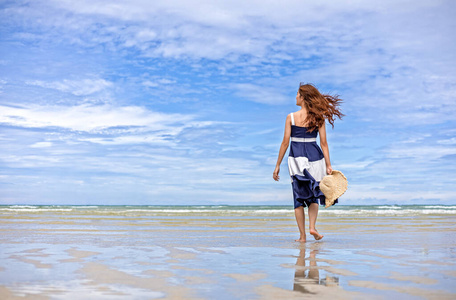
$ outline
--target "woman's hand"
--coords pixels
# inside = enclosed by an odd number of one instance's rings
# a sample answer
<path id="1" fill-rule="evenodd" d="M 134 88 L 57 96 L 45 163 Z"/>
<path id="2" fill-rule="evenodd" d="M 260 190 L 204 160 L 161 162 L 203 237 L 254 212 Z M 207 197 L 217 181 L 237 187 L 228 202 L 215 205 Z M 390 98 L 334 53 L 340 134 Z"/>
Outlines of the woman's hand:
<path id="1" fill-rule="evenodd" d="M 331 166 L 327 166 L 326 169 L 327 175 L 331 175 L 331 174 L 333 170 Z"/>
<path id="2" fill-rule="evenodd" d="M 277 181 L 279 181 L 279 177 L 280 179 L 279 174 L 280 170 L 280 166 L 276 166 L 276 167 L 273 173 L 273 179 Z"/>

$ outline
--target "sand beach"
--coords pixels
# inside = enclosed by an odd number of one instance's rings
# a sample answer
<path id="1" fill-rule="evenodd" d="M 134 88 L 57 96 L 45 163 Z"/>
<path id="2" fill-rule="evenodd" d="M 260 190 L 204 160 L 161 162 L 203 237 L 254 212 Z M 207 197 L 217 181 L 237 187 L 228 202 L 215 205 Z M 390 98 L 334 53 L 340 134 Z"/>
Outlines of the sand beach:
<path id="1" fill-rule="evenodd" d="M 292 208 L 288 206 L 24 206 L 0 206 L 0 299 L 303 299 L 456 299 L 456 206 L 431 205 L 413 206 L 337 206 L 327 209 L 321 208 L 316 228 L 325 236 L 317 242 L 308 234 L 306 243 L 294 242 L 298 235 Z"/>

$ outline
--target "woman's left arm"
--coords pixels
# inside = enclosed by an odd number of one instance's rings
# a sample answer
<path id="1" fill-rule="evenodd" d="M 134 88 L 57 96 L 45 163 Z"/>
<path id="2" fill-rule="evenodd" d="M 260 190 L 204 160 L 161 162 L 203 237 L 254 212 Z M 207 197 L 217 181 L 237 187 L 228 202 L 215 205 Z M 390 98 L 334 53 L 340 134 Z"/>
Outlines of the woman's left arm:
<path id="1" fill-rule="evenodd" d="M 326 135 L 326 131 L 325 122 L 323 122 L 323 125 L 319 128 L 320 142 L 320 146 L 321 148 L 325 159 L 326 169 L 327 174 L 330 175 L 332 172 L 332 168 L 330 160 L 329 149 L 327 140 Z"/>
<path id="2" fill-rule="evenodd" d="M 276 165 L 276 167 L 273 173 L 273 176 L 274 180 L 278 181 L 279 179 L 280 165 L 286 152 L 287 148 L 288 148 L 291 134 L 291 118 L 290 114 L 288 114 L 286 120 L 284 135 L 283 140 L 280 147 L 278 159 Z"/>

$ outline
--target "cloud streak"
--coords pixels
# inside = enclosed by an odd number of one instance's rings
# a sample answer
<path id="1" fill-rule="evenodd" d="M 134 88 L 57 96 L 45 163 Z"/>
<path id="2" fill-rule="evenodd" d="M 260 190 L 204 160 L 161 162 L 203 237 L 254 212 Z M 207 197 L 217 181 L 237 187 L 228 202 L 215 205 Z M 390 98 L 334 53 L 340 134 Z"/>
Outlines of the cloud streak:
<path id="1" fill-rule="evenodd" d="M 117 107 L 109 105 L 78 105 L 74 106 L 44 106 L 18 107 L 0 106 L 0 122 L 7 125 L 21 127 L 35 128 L 58 127 L 70 130 L 96 133 L 123 127 L 123 131 L 160 130 L 167 128 L 167 125 L 176 123 L 176 120 L 183 122 L 191 121 L 195 117 L 175 113 L 171 114 L 150 111 L 142 107 L 132 106 Z"/>
<path id="2" fill-rule="evenodd" d="M 96 79 L 70 80 L 64 79 L 63 81 L 57 82 L 48 82 L 39 80 L 29 81 L 25 83 L 27 84 L 37 86 L 45 88 L 55 89 L 64 92 L 68 92 L 76 96 L 83 96 L 90 95 L 94 93 L 99 92 L 103 90 L 112 86 L 112 83 L 103 79 Z"/>

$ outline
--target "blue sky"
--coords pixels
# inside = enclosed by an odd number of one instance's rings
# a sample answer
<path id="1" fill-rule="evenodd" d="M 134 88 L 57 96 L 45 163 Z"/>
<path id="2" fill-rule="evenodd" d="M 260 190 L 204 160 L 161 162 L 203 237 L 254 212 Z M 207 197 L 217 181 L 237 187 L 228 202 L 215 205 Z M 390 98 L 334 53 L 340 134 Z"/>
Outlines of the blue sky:
<path id="1" fill-rule="evenodd" d="M 344 118 L 336 120 L 334 129 L 327 123 L 328 142 L 333 169 L 342 170 L 349 180 L 349 189 L 340 199 L 341 204 L 456 204 L 456 100 L 456 26 L 454 1 L 173 1 L 68 1 L 3 1 L 0 5 L 0 202 L 6 204 L 275 204 L 292 205 L 292 193 L 285 156 L 281 168 L 281 181 L 275 182 L 272 178 L 287 114 L 298 109 L 294 98 L 300 81 L 313 83 L 323 92 L 341 95 Z"/>

